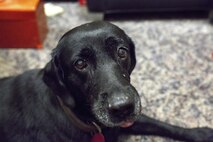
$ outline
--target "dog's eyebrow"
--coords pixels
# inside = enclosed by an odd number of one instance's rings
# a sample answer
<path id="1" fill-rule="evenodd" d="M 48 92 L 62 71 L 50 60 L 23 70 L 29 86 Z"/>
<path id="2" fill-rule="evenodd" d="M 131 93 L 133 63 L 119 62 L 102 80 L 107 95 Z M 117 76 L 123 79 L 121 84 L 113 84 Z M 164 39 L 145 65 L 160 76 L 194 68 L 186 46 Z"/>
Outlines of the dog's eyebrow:
<path id="1" fill-rule="evenodd" d="M 87 58 L 94 57 L 95 53 L 96 52 L 92 49 L 88 47 L 87 47 L 85 48 L 84 48 L 80 51 L 79 56 L 82 57 Z"/>
<path id="2" fill-rule="evenodd" d="M 114 47 L 119 45 L 119 44 L 124 42 L 122 39 L 111 36 L 109 37 L 105 40 L 106 47 L 107 46 Z"/>

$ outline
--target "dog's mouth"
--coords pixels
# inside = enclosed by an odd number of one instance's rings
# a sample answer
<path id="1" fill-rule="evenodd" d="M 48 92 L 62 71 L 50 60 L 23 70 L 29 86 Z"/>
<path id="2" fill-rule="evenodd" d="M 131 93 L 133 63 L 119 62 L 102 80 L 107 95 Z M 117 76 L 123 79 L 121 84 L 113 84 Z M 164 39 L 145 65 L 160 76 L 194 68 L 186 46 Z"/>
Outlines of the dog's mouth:
<path id="1" fill-rule="evenodd" d="M 119 126 L 123 128 L 126 128 L 131 126 L 135 123 L 134 122 L 133 120 L 124 120 L 126 121 L 122 121 Z"/>
<path id="2" fill-rule="evenodd" d="M 135 117 L 137 116 L 128 118 L 118 121 L 113 121 L 111 118 L 111 116 L 106 116 L 108 115 L 104 116 L 105 118 L 103 119 L 98 116 L 96 117 L 97 119 L 98 124 L 100 124 L 100 126 L 105 127 L 117 127 L 126 128 L 131 127 L 134 123 L 137 117 Z"/>

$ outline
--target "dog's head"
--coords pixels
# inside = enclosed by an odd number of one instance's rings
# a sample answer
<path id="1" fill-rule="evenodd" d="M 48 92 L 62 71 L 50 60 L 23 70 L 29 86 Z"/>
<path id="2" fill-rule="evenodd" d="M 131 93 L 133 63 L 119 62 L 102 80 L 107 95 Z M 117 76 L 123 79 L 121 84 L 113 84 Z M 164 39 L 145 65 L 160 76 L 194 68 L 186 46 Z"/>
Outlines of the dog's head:
<path id="1" fill-rule="evenodd" d="M 66 105 L 70 107 L 77 115 L 79 117 L 85 121 L 94 121 L 102 125 L 109 127 L 119 126 L 123 127 L 127 127 L 131 125 L 140 112 L 140 99 L 138 94 L 134 87 L 130 83 L 130 75 L 136 63 L 134 45 L 130 38 L 121 29 L 114 25 L 106 22 L 94 22 L 85 24 L 71 30 L 64 35 L 60 40 L 57 46 L 52 53 L 52 59 L 45 68 L 44 79 L 48 86 L 60 96 Z"/>

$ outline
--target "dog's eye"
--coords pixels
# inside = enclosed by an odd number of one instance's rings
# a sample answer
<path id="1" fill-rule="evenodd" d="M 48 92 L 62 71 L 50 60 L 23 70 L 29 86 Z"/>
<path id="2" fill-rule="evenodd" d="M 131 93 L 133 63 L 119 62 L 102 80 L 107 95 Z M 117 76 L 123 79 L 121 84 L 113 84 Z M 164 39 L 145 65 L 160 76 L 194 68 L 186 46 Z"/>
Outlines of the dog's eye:
<path id="1" fill-rule="evenodd" d="M 76 68 L 81 70 L 87 67 L 87 65 L 86 60 L 79 59 L 79 61 L 78 59 L 75 63 L 75 66 Z"/>
<path id="2" fill-rule="evenodd" d="M 118 56 L 123 59 L 127 58 L 128 56 L 128 50 L 126 48 L 122 47 L 120 48 L 119 48 L 117 52 L 118 52 Z"/>

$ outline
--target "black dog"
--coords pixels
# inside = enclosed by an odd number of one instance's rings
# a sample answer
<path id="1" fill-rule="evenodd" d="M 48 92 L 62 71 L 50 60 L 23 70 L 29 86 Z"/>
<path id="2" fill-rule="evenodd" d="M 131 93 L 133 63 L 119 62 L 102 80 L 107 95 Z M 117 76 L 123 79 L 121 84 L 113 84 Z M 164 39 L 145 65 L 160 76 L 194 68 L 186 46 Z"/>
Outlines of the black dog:
<path id="1" fill-rule="evenodd" d="M 121 134 L 156 135 L 184 141 L 208 142 L 213 141 L 213 130 L 209 128 L 201 128 L 187 129 L 174 126 L 155 120 L 140 114 L 141 107 L 139 95 L 135 89 L 130 83 L 130 75 L 136 63 L 134 45 L 130 38 L 120 29 L 115 25 L 105 22 L 94 22 L 77 27 L 68 32 L 62 37 L 57 46 L 52 53 L 52 60 L 48 63 L 44 69 L 28 71 L 18 76 L 6 78 L 0 80 L 0 142 L 89 142 L 93 139 L 102 138 L 102 134 L 94 134 L 102 130 L 106 142 L 116 142 Z"/>

